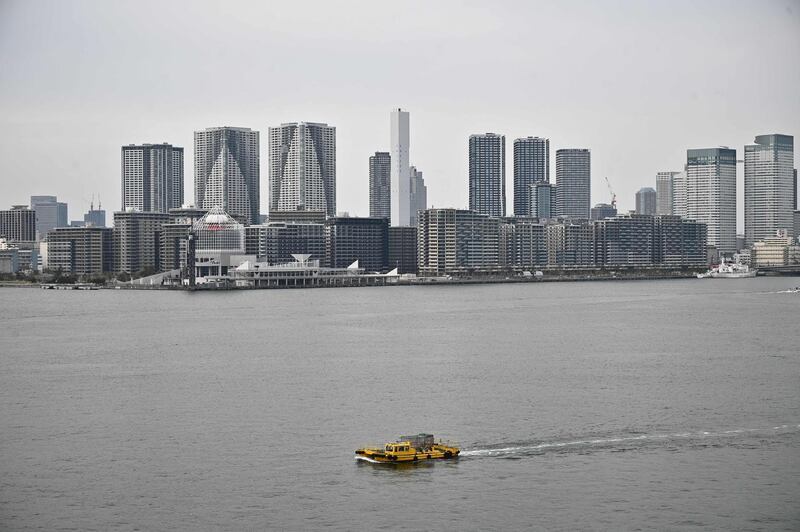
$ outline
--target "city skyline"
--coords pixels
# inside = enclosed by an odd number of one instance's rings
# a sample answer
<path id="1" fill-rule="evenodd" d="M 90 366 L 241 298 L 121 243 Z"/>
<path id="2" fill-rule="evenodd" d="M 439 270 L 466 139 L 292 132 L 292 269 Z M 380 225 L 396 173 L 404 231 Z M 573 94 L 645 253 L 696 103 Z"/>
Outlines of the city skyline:
<path id="1" fill-rule="evenodd" d="M 759 134 L 779 133 L 797 136 L 799 74 L 785 66 L 798 54 L 800 14 L 788 4 L 771 3 L 754 13 L 742 5 L 647 4 L 582 5 L 579 18 L 572 7 L 516 5 L 502 13 L 476 5 L 428 5 L 422 18 L 414 5 L 392 10 L 400 29 L 377 30 L 389 9 L 378 5 L 364 13 L 368 24 L 351 22 L 332 6 L 317 5 L 309 17 L 298 7 L 286 7 L 267 17 L 265 7 L 251 6 L 246 25 L 236 13 L 209 9 L 206 3 L 161 5 L 160 12 L 173 31 L 144 42 L 134 36 L 147 11 L 105 3 L 72 2 L 69 6 L 6 2 L 0 22 L 0 73 L 4 131 L 0 172 L 23 177 L 19 183 L 5 177 L 3 198 L 6 205 L 24 203 L 31 194 L 55 194 L 75 212 L 87 211 L 91 193 L 99 193 L 109 211 L 118 210 L 119 145 L 164 141 L 186 148 L 186 175 L 191 175 L 192 131 L 218 124 L 235 124 L 264 132 L 272 125 L 303 118 L 337 126 L 338 208 L 361 216 L 369 212 L 365 159 L 375 151 L 387 151 L 386 110 L 398 105 L 414 113 L 414 163 L 425 171 L 430 206 L 467 206 L 465 139 L 474 132 L 494 131 L 511 139 L 534 135 L 551 139 L 551 150 L 578 145 L 592 149 L 593 202 L 609 202 L 602 177 L 608 176 L 618 194 L 620 212 L 632 210 L 635 190 L 651 184 L 656 171 L 681 170 L 688 147 L 726 145 L 740 149 Z M 225 64 L 242 67 L 267 49 L 279 60 L 263 69 L 243 68 L 241 83 L 209 75 Z M 285 68 L 300 81 L 293 92 L 271 87 L 268 81 Z M 526 34 L 524 20 L 534 14 L 543 27 L 529 47 L 515 46 Z M 770 38 L 788 56 L 763 56 L 759 46 L 767 32 Z M 322 69 L 326 78 L 325 99 L 316 98 L 319 86 L 308 73 Z M 367 65 L 376 65 L 367 87 L 360 84 L 358 72 Z M 426 83 L 407 83 L 415 68 L 426 73 Z M 94 35 L 104 46 L 84 47 L 82 35 Z M 142 72 L 143 82 L 127 83 L 126 71 Z M 688 32 L 697 37 L 687 42 L 662 37 Z M 712 13 L 718 29 L 698 32 Z M 504 96 L 485 90 L 502 78 Z M 743 63 L 756 65 L 757 76 L 736 68 Z M 407 42 L 408 30 L 426 36 L 419 42 Z M 320 64 L 320 50 L 331 48 L 329 63 Z M 267 213 L 268 196 L 262 191 L 260 212 Z M 743 232 L 743 204 L 740 197 L 738 231 Z M 466 82 L 479 64 L 483 78 Z M 737 190 L 743 191 L 743 168 L 739 168 Z M 534 85 L 535 101 L 522 97 Z M 662 83 L 649 83 L 657 70 Z M 751 105 L 752 94 L 759 94 L 759 105 Z M 266 144 L 261 145 L 261 159 L 267 160 Z M 52 155 L 44 158 L 34 156 L 42 150 Z M 198 31 L 211 37 L 197 41 Z M 57 38 L 60 47 L 47 47 Z M 149 61 L 156 53 L 163 61 Z M 111 17 L 115 25 L 102 26 Z"/>

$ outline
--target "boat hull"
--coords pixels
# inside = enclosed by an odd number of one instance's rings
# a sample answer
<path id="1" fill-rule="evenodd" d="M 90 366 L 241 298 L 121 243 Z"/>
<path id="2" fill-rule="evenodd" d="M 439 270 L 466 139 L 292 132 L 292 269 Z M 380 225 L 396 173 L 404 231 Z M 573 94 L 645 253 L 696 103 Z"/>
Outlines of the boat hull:
<path id="1" fill-rule="evenodd" d="M 445 460 L 458 458 L 460 451 L 458 448 L 439 446 L 435 446 L 434 448 L 422 450 L 412 450 L 408 452 L 400 453 L 388 453 L 378 448 L 366 448 L 355 450 L 355 459 L 371 463 L 382 464 L 391 464 L 415 462 L 434 460 Z"/>

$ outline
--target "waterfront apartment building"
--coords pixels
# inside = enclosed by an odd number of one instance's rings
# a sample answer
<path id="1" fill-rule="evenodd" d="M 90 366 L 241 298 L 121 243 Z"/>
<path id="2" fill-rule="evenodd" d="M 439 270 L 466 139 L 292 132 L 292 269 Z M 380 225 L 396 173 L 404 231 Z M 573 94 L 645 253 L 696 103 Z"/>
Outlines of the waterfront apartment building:
<path id="1" fill-rule="evenodd" d="M 595 234 L 595 262 L 600 265 L 609 266 L 651 266 L 654 262 L 655 235 L 654 218 L 651 214 L 624 214 L 594 222 Z"/>
<path id="2" fill-rule="evenodd" d="M 753 243 L 751 250 L 751 263 L 754 267 L 783 266 L 796 265 L 800 264 L 800 246 L 795 238 L 789 237 L 787 230 L 778 230 L 775 234 Z"/>
<path id="3" fill-rule="evenodd" d="M 526 268 L 545 267 L 548 261 L 547 244 L 547 229 L 546 225 L 531 217 L 513 217 L 501 219 L 499 242 L 499 262 L 502 267 L 511 268 Z"/>
<path id="4" fill-rule="evenodd" d="M 598 203 L 591 209 L 590 216 L 590 220 L 600 220 L 606 218 L 612 217 L 617 215 L 617 211 L 616 207 L 610 204 L 602 203 Z"/>
<path id="5" fill-rule="evenodd" d="M 705 224 L 673 215 L 662 215 L 654 217 L 654 248 L 653 259 L 655 263 L 664 266 L 687 267 L 704 267 L 707 263 L 707 254 L 706 247 L 707 243 L 706 228 Z"/>
<path id="6" fill-rule="evenodd" d="M 269 127 L 269 213 L 281 211 L 322 211 L 328 216 L 336 216 L 336 128 L 325 123 L 296 122 L 282 124 L 278 127 Z"/>
<path id="7" fill-rule="evenodd" d="M 636 211 L 637 214 L 656 215 L 657 205 L 657 191 L 650 187 L 643 187 L 637 192 L 635 197 Z"/>
<path id="8" fill-rule="evenodd" d="M 182 206 L 184 196 L 184 161 L 183 148 L 164 143 L 156 144 L 129 145 L 121 147 L 121 202 L 122 210 L 135 210 L 145 212 L 157 212 L 166 213 L 169 209 Z"/>
<path id="9" fill-rule="evenodd" d="M 410 226 L 417 226 L 418 211 L 427 209 L 427 188 L 424 181 L 422 171 L 417 170 L 416 166 L 411 166 L 409 171 L 410 173 L 410 187 L 411 191 L 410 202 L 411 207 L 410 220 Z"/>
<path id="10" fill-rule="evenodd" d="M 528 210 L 528 216 L 540 219 L 546 219 L 555 218 L 557 214 L 557 187 L 547 182 L 538 182 L 529 186 L 529 199 L 526 206 Z"/>
<path id="11" fill-rule="evenodd" d="M 561 149 L 556 151 L 556 183 L 558 192 L 557 197 L 557 215 L 565 218 L 588 219 L 590 215 L 591 177 L 591 158 L 589 149 Z"/>
<path id="12" fill-rule="evenodd" d="M 386 271 L 388 267 L 388 252 L 389 240 L 388 236 L 389 220 L 385 218 L 357 217 L 331 217 L 325 223 L 326 251 L 326 262 L 330 268 L 347 268 L 357 260 L 360 268 L 372 272 L 379 272 Z"/>
<path id="13" fill-rule="evenodd" d="M 36 227 L 37 239 L 41 240 L 45 238 L 48 233 L 57 227 L 68 227 L 68 207 L 66 203 L 62 202 L 58 202 L 56 196 L 30 196 L 30 208 L 36 212 Z"/>
<path id="14" fill-rule="evenodd" d="M 391 157 L 389 152 L 375 152 L 369 159 L 369 207 L 370 217 L 382 217 L 391 219 Z"/>
<path id="15" fill-rule="evenodd" d="M 505 216 L 505 136 L 493 133 L 475 134 L 469 137 L 469 209 L 475 213 L 498 217 Z"/>
<path id="16" fill-rule="evenodd" d="M 169 222 L 170 218 L 168 213 L 125 211 L 114 213 L 114 226 L 113 230 L 114 246 L 114 271 L 132 274 L 146 270 L 160 271 L 161 267 L 160 260 L 160 252 L 162 225 Z"/>
<path id="17" fill-rule="evenodd" d="M 208 211 L 189 206 L 169 210 L 169 221 L 161 225 L 160 244 L 160 254 L 159 263 L 162 270 L 167 271 L 186 267 L 187 244 L 189 232 L 193 224 L 204 217 Z"/>
<path id="18" fill-rule="evenodd" d="M 388 270 L 397 268 L 399 274 L 416 274 L 418 270 L 417 259 L 417 227 L 389 227 L 388 234 L 389 243 L 388 248 Z"/>
<path id="19" fill-rule="evenodd" d="M 224 126 L 210 128 L 194 132 L 195 192 L 195 203 L 197 207 L 206 210 L 219 207 L 242 223 L 247 224 L 259 223 L 260 181 L 259 150 L 259 132 L 246 128 Z"/>
<path id="20" fill-rule="evenodd" d="M 411 226 L 411 199 L 410 153 L 410 121 L 409 112 L 398 108 L 392 110 L 390 114 L 390 166 L 391 204 L 391 226 Z"/>
<path id="21" fill-rule="evenodd" d="M 535 216 L 532 211 L 530 187 L 538 183 L 549 183 L 549 139 L 536 137 L 516 138 L 513 144 L 514 170 L 514 216 Z"/>
<path id="22" fill-rule="evenodd" d="M 420 275 L 437 276 L 495 269 L 499 268 L 499 218 L 489 216 L 467 210 L 433 208 L 420 211 L 417 238 L 418 267 Z"/>
<path id="23" fill-rule="evenodd" d="M 259 261 L 263 261 L 273 265 L 290 263 L 295 260 L 293 255 L 309 255 L 312 260 L 318 260 L 322 262 L 326 261 L 326 248 L 325 227 L 324 223 L 306 222 L 289 222 L 271 222 L 246 228 L 246 254 L 257 256 Z"/>
<path id="24" fill-rule="evenodd" d="M 656 214 L 663 215 L 670 215 L 674 214 L 674 184 L 676 175 L 680 172 L 663 171 L 665 172 L 658 172 L 656 176 Z"/>
<path id="25" fill-rule="evenodd" d="M 0 238 L 4 238 L 10 241 L 17 242 L 21 241 L 30 242 L 36 240 L 36 212 L 25 205 L 13 205 L 10 210 L 0 210 Z"/>
<path id="26" fill-rule="evenodd" d="M 553 224 L 546 226 L 548 261 L 548 267 L 591 267 L 595 265 L 594 252 L 594 232 L 592 223 L 581 220 L 566 220 L 560 223 Z"/>
<path id="27" fill-rule="evenodd" d="M 790 236 L 798 236 L 793 234 L 793 212 L 796 195 L 794 187 L 794 172 L 793 137 L 788 135 L 772 134 L 755 136 L 754 144 L 745 146 L 744 171 L 744 213 L 746 245 L 750 246 L 755 242 L 774 235 L 779 230 L 786 230 Z"/>
<path id="28" fill-rule="evenodd" d="M 734 253 L 736 249 L 736 150 L 724 147 L 718 148 L 696 149 L 687 149 L 686 186 L 686 217 L 707 224 L 707 244 L 721 253 Z"/>
<path id="29" fill-rule="evenodd" d="M 57 227 L 48 233 L 47 242 L 47 267 L 52 270 L 56 270 L 77 275 L 95 275 L 114 271 L 114 249 L 113 230 L 109 228 L 88 226 L 86 227 Z"/>

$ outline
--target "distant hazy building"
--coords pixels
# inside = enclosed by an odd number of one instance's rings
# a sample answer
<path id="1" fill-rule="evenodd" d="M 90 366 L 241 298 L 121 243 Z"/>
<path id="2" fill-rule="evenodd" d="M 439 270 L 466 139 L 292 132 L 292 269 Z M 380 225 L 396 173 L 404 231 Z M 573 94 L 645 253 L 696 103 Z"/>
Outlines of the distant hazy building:
<path id="1" fill-rule="evenodd" d="M 557 188 L 548 182 L 537 182 L 529 186 L 529 199 L 525 207 L 528 211 L 528 216 L 540 219 L 546 219 L 555 218 L 557 214 Z"/>
<path id="2" fill-rule="evenodd" d="M 498 217 L 505 216 L 505 136 L 493 133 L 471 135 L 469 139 L 469 207 L 471 211 L 481 214 Z"/>
<path id="3" fill-rule="evenodd" d="M 157 271 L 161 270 L 160 255 L 162 225 L 169 222 L 170 218 L 168 213 L 128 211 L 114 213 L 114 226 L 113 230 L 114 246 L 114 271 L 132 274 L 148 269 Z"/>
<path id="4" fill-rule="evenodd" d="M 391 157 L 389 152 L 375 152 L 375 154 L 369 158 L 369 187 L 370 217 L 382 217 L 391 219 Z"/>
<path id="5" fill-rule="evenodd" d="M 590 218 L 592 220 L 600 220 L 605 218 L 609 218 L 617 215 L 617 211 L 616 207 L 610 204 L 602 203 L 598 203 L 591 209 Z"/>
<path id="6" fill-rule="evenodd" d="M 84 214 L 83 221 L 85 226 L 106 227 L 106 211 L 102 209 L 102 205 L 98 205 L 97 210 L 94 207 L 93 201 L 90 205 L 90 208 L 88 212 Z"/>
<path id="7" fill-rule="evenodd" d="M 526 268 L 543 267 L 547 265 L 547 238 L 546 225 L 538 222 L 535 218 L 525 217 L 503 218 L 500 223 L 499 250 L 499 262 L 501 266 L 508 268 Z"/>
<path id="8" fill-rule="evenodd" d="M 388 232 L 389 245 L 388 246 L 388 270 L 397 268 L 399 274 L 416 274 L 418 270 L 417 261 L 417 227 L 389 227 Z"/>
<path id="9" fill-rule="evenodd" d="M 113 232 L 112 228 L 96 227 L 77 228 L 65 227 L 54 228 L 48 235 L 47 244 L 47 264 L 49 269 L 80 275 L 100 274 L 113 271 L 114 261 Z"/>
<path id="10" fill-rule="evenodd" d="M 369 271 L 376 272 L 385 271 L 388 266 L 388 249 L 389 241 L 388 237 L 389 221 L 385 218 L 351 217 L 334 217 L 328 219 L 325 223 L 327 265 L 332 268 L 348 268 L 354 261 L 359 260 L 359 267 Z"/>
<path id="11" fill-rule="evenodd" d="M 195 203 L 198 208 L 209 210 L 215 207 L 219 207 L 243 224 L 258 223 L 259 217 L 260 180 L 259 159 L 259 132 L 248 128 L 228 127 L 215 127 L 194 132 L 195 160 Z"/>
<path id="12" fill-rule="evenodd" d="M 687 173 L 685 169 L 684 171 L 675 173 L 672 182 L 672 214 L 678 216 L 683 217 L 687 217 Z"/>
<path id="13" fill-rule="evenodd" d="M 514 216 L 533 216 L 530 202 L 531 186 L 537 183 L 549 183 L 549 139 L 536 137 L 516 138 L 513 145 L 514 153 Z"/>
<path id="14" fill-rule="evenodd" d="M 656 214 L 663 215 L 670 215 L 674 214 L 673 210 L 674 196 L 674 188 L 673 184 L 676 176 L 679 172 L 658 172 L 656 176 Z"/>
<path id="15" fill-rule="evenodd" d="M 390 172 L 391 190 L 391 226 L 411 226 L 411 212 L 412 208 L 411 199 L 410 164 L 410 126 L 409 113 L 398 108 L 392 110 L 390 116 L 390 148 L 391 168 Z"/>
<path id="16" fill-rule="evenodd" d="M 556 182 L 558 189 L 557 199 L 558 203 L 557 214 L 561 217 L 569 218 L 588 219 L 590 215 L 591 171 L 590 151 L 586 149 L 561 149 L 556 151 Z"/>
<path id="17" fill-rule="evenodd" d="M 324 123 L 299 122 L 282 124 L 278 127 L 269 128 L 269 175 L 270 189 L 269 206 L 270 214 L 279 211 L 323 211 L 328 216 L 334 216 L 336 212 L 336 128 Z"/>
<path id="18" fill-rule="evenodd" d="M 38 239 L 44 239 L 48 233 L 57 227 L 68 227 L 68 207 L 66 203 L 62 202 L 58 202 L 56 196 L 30 196 L 30 208 L 36 212 L 36 231 Z"/>
<path id="19" fill-rule="evenodd" d="M 409 168 L 411 183 L 411 190 L 410 203 L 411 207 L 410 220 L 410 226 L 416 226 L 417 224 L 418 211 L 427 209 L 427 188 L 424 181 L 422 172 L 418 171 L 416 167 L 412 166 Z"/>
<path id="20" fill-rule="evenodd" d="M 650 187 L 642 187 L 636 194 L 636 214 L 655 215 L 656 213 L 657 199 L 657 191 Z"/>
<path id="21" fill-rule="evenodd" d="M 744 172 L 744 206 L 745 238 L 748 245 L 773 235 L 779 230 L 787 230 L 793 236 L 793 212 L 796 195 L 794 188 L 794 170 L 793 137 L 788 135 L 772 134 L 756 136 L 753 145 L 745 145 Z"/>
<path id="22" fill-rule="evenodd" d="M 420 275 L 434 276 L 491 270 L 499 267 L 499 218 L 489 216 L 466 210 L 450 209 L 428 209 L 420 213 L 417 240 L 418 266 Z"/>
<path id="23" fill-rule="evenodd" d="M 9 210 L 0 210 L 0 237 L 5 238 L 9 241 L 36 241 L 36 212 L 25 205 L 15 205 Z"/>
<path id="24" fill-rule="evenodd" d="M 686 217 L 706 224 L 708 245 L 723 253 L 732 253 L 736 251 L 736 149 L 723 148 L 691 149 L 687 150 L 686 204 Z"/>
<path id="25" fill-rule="evenodd" d="M 121 202 L 122 210 L 136 210 L 144 212 L 166 212 L 171 208 L 179 207 L 183 203 L 184 189 L 184 171 L 183 148 L 165 144 L 156 144 L 129 145 L 121 147 Z"/>

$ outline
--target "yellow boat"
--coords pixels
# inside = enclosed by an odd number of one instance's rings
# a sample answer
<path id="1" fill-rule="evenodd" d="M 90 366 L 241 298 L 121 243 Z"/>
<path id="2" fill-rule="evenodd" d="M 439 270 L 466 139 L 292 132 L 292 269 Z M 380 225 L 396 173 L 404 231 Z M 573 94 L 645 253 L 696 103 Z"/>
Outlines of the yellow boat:
<path id="1" fill-rule="evenodd" d="M 457 458 L 460 452 L 460 448 L 449 443 L 435 442 L 433 435 L 429 434 L 420 434 L 411 436 L 402 436 L 395 442 L 386 444 L 382 447 L 366 447 L 355 450 L 355 459 L 378 463 L 396 463 L 413 462 L 436 459 L 448 459 Z"/>

